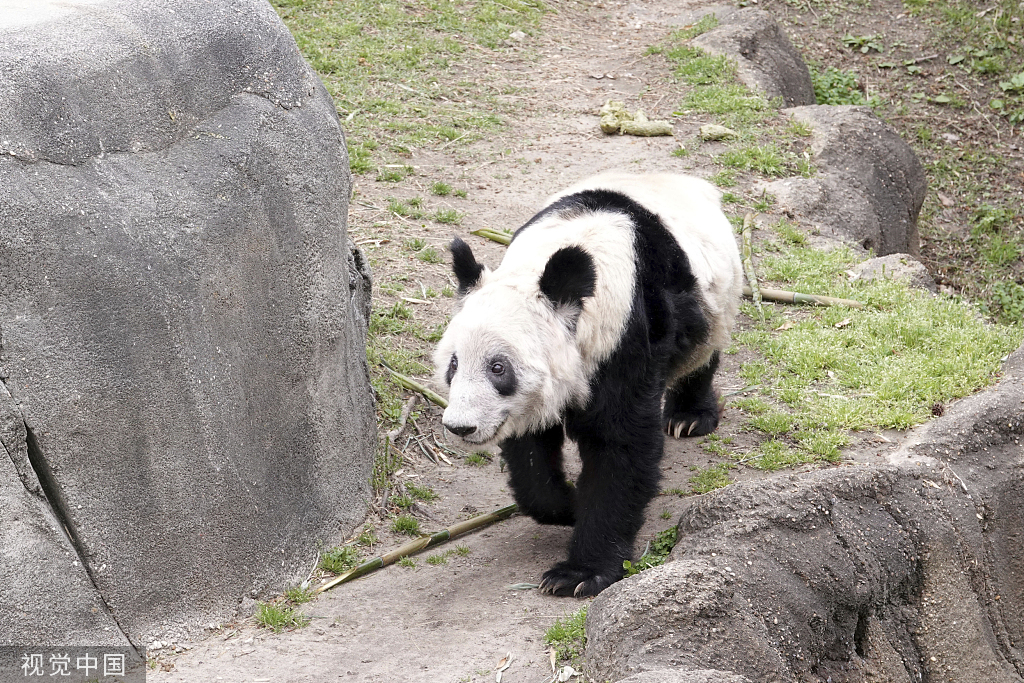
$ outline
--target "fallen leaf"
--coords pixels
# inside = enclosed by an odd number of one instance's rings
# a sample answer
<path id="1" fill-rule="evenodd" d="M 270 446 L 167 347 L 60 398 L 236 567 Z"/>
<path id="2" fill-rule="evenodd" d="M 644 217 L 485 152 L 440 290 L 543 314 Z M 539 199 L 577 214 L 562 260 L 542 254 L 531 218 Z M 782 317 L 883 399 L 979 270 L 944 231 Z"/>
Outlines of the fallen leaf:
<path id="1" fill-rule="evenodd" d="M 548 651 L 551 668 L 553 675 L 556 671 L 556 650 L 553 648 Z"/>
<path id="2" fill-rule="evenodd" d="M 570 677 L 578 676 L 581 672 L 576 671 L 572 666 L 566 665 L 559 672 L 557 678 L 558 683 L 564 683 L 569 680 Z"/>
<path id="3" fill-rule="evenodd" d="M 539 588 L 539 584 L 527 583 L 519 583 L 506 586 L 506 590 L 513 590 L 517 591 L 524 590 L 530 590 L 534 589 Z"/>
<path id="4" fill-rule="evenodd" d="M 797 325 L 792 321 L 787 321 L 774 330 L 777 331 L 782 331 L 786 330 L 791 329 Z"/>
<path id="5" fill-rule="evenodd" d="M 513 657 L 513 653 L 508 652 L 506 656 L 499 661 L 496 667 L 497 671 L 496 676 L 496 683 L 501 683 L 502 673 L 510 667 Z"/>
<path id="6" fill-rule="evenodd" d="M 839 322 L 834 325 L 835 328 L 840 329 L 850 325 L 852 319 L 846 318 Z"/>

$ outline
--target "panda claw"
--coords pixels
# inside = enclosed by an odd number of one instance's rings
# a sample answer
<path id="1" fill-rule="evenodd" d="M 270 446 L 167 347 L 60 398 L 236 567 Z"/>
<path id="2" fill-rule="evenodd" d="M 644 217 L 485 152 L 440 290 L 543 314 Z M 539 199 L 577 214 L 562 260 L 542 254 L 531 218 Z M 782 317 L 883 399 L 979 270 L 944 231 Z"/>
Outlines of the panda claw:
<path id="1" fill-rule="evenodd" d="M 585 582 L 581 582 L 575 587 L 574 591 L 573 596 L 578 598 L 583 590 L 585 586 Z"/>
<path id="2" fill-rule="evenodd" d="M 681 437 L 683 428 L 685 425 L 682 423 L 677 423 L 675 426 L 673 435 L 677 439 Z"/>
<path id="3" fill-rule="evenodd" d="M 687 436 L 690 436 L 694 430 L 698 425 L 698 421 L 695 421 L 691 423 L 687 432 Z"/>

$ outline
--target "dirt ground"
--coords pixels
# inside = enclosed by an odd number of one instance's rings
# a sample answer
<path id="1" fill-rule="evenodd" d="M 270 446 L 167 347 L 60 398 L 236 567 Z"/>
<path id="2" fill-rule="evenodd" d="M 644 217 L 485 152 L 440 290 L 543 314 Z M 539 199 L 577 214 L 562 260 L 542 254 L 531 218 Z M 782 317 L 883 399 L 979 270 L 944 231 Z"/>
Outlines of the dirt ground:
<path id="1" fill-rule="evenodd" d="M 516 87 L 507 100 L 521 99 L 519 121 L 465 149 L 414 150 L 408 161 L 416 173 L 398 186 L 359 176 L 350 216 L 350 235 L 376 263 L 378 285 L 400 272 L 416 271 L 404 293 L 375 291 L 376 306 L 389 306 L 403 297 L 419 299 L 418 288 L 440 289 L 449 281 L 447 264 L 425 264 L 400 247 L 401 240 L 420 236 L 441 253 L 454 232 L 468 241 L 483 262 L 496 267 L 504 247 L 468 234 L 478 227 L 514 229 L 528 219 L 546 196 L 591 173 L 610 168 L 712 175 L 714 142 L 683 158 L 671 155 L 683 141 L 697 147 L 697 131 L 704 119 L 671 116 L 680 92 L 663 57 L 645 54 L 646 48 L 715 7 L 685 0 L 646 0 L 634 3 L 571 4 L 545 19 L 542 32 L 489 66 Z M 446 564 L 428 565 L 420 554 L 413 569 L 393 566 L 332 590 L 301 608 L 313 621 L 306 627 L 277 634 L 257 627 L 251 618 L 210 630 L 207 637 L 156 652 L 157 667 L 150 673 L 151 681 L 437 681 L 464 682 L 494 680 L 496 664 L 510 651 L 514 658 L 502 681 L 539 683 L 552 677 L 544 634 L 556 619 L 579 609 L 581 602 L 508 587 L 513 584 L 538 582 L 543 571 L 563 557 L 571 529 L 542 526 L 518 516 L 458 540 L 470 552 L 448 556 Z M 410 447 L 397 480 L 431 486 L 441 498 L 418 509 L 422 528 L 429 531 L 512 502 L 497 458 L 479 467 L 459 459 L 437 466 Z M 643 108 L 650 118 L 671 118 L 675 137 L 644 138 L 603 135 L 598 128 L 597 109 L 611 97 Z M 661 488 L 688 490 L 692 469 L 723 461 L 693 440 L 668 440 Z M 422 195 L 437 207 L 453 207 L 466 215 L 458 228 L 400 219 L 381 210 L 389 197 L 405 198 Z M 638 554 L 655 533 L 673 525 L 684 499 L 667 493 L 652 501 L 638 543 Z M 864 434 L 843 452 L 848 460 L 879 461 L 898 444 L 899 434 Z M 716 383 L 721 393 L 739 395 L 747 383 L 736 374 L 744 355 L 726 355 Z M 431 325 L 444 321 L 454 300 L 438 297 L 425 304 L 410 302 L 415 318 Z M 407 539 L 390 533 L 385 515 L 370 515 L 380 539 L 372 554 L 388 551 Z M 740 441 L 751 438 L 739 428 L 743 417 L 729 409 L 718 433 Z M 427 188 L 440 179 L 468 192 L 466 199 L 431 197 Z M 437 407 L 428 407 L 416 425 L 442 438 Z M 734 480 L 767 475 L 741 466 L 730 473 Z M 382 232 L 378 223 L 385 218 L 391 227 Z"/>

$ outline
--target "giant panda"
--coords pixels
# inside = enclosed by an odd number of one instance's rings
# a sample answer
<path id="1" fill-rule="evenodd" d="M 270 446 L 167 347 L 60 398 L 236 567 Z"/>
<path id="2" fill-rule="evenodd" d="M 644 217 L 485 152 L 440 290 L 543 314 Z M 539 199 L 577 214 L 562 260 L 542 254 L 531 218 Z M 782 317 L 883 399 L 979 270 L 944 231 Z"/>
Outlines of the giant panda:
<path id="1" fill-rule="evenodd" d="M 742 269 L 731 224 L 721 211 L 719 191 L 701 179 L 681 175 L 608 173 L 589 178 L 548 199 L 547 205 L 516 231 L 499 268 L 492 271 L 478 262 L 467 243 L 456 237 L 450 245 L 460 305 L 435 349 L 436 381 L 450 397 L 442 419 L 444 427 L 469 445 L 498 445 L 508 468 L 512 491 L 520 510 L 542 524 L 574 525 L 567 557 L 542 575 L 541 590 L 556 595 L 594 596 L 622 577 L 648 502 L 657 494 L 665 433 L 676 437 L 706 435 L 718 426 L 720 408 L 712 383 L 721 352 L 728 344 L 742 289 Z M 574 487 L 567 482 L 561 462 L 565 437 L 576 441 L 583 469 Z"/>

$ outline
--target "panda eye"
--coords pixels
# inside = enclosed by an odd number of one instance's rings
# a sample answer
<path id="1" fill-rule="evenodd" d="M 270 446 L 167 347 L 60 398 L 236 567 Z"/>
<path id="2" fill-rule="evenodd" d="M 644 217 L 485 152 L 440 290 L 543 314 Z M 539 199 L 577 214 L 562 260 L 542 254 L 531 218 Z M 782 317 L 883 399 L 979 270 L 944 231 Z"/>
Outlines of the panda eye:
<path id="1" fill-rule="evenodd" d="M 452 373 L 456 372 L 458 368 L 458 363 L 457 356 L 453 355 L 450 361 L 449 367 L 449 371 Z"/>
<path id="2" fill-rule="evenodd" d="M 503 363 L 499 362 L 495 362 L 491 364 L 490 370 L 492 374 L 498 375 L 502 375 L 505 371 L 505 367 Z"/>

